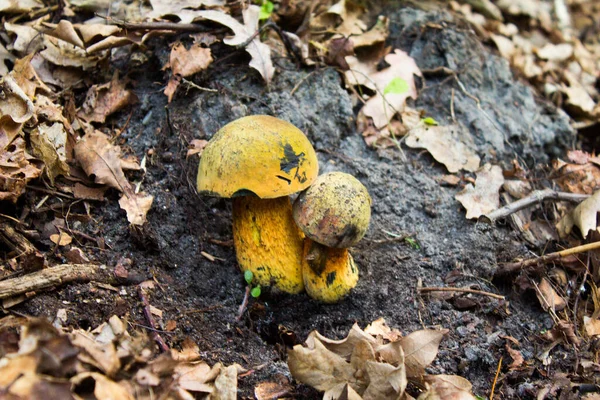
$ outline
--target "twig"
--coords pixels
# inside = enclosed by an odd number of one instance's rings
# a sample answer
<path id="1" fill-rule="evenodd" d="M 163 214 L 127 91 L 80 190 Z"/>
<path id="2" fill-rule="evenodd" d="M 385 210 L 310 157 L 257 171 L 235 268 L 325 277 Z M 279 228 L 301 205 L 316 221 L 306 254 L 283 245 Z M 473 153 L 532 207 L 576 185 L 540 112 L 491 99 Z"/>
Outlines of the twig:
<path id="1" fill-rule="evenodd" d="M 237 316 L 236 320 L 240 321 L 247 307 L 249 299 L 251 289 L 249 285 L 246 288 L 244 298 L 242 303 L 239 308 L 238 316 Z"/>
<path id="2" fill-rule="evenodd" d="M 130 278 L 120 278 L 114 275 L 106 266 L 91 264 L 63 264 L 53 267 L 40 270 L 23 276 L 0 281 L 0 299 L 8 298 L 13 296 L 36 291 L 73 282 L 86 282 L 93 281 L 114 284 L 137 283 L 141 279 Z"/>
<path id="3" fill-rule="evenodd" d="M 484 291 L 477 290 L 473 289 L 464 288 L 446 287 L 422 287 L 417 289 L 420 292 L 442 292 L 446 291 L 451 292 L 455 292 L 468 293 L 482 295 L 490 297 L 501 300 L 505 300 L 504 296 Z"/>
<path id="4" fill-rule="evenodd" d="M 600 241 L 599 241 L 552 253 L 542 256 L 517 262 L 504 264 L 497 268 L 495 275 L 496 277 L 506 275 L 531 267 L 542 264 L 572 255 L 600 248 Z"/>
<path id="5" fill-rule="evenodd" d="M 132 23 L 110 17 L 108 17 L 98 14 L 94 14 L 98 17 L 106 20 L 108 24 L 117 26 L 129 30 L 169 30 L 185 32 L 208 32 L 214 30 L 206 26 L 197 24 L 187 24 L 167 22 L 156 22 L 136 23 Z"/>
<path id="6" fill-rule="evenodd" d="M 140 286 L 138 286 L 138 294 L 143 304 L 143 311 L 146 318 L 150 327 L 150 332 L 152 337 L 158 345 L 162 352 L 169 352 L 170 350 L 167 345 L 159 334 L 156 325 L 155 321 L 150 309 L 150 304 L 147 297 L 144 292 L 144 289 Z"/>
<path id="7" fill-rule="evenodd" d="M 523 209 L 539 203 L 545 200 L 556 200 L 563 201 L 580 202 L 588 198 L 589 195 L 570 193 L 562 192 L 558 192 L 551 189 L 546 189 L 544 190 L 538 190 L 533 192 L 528 196 L 518 200 L 481 217 L 481 220 L 489 223 L 493 223 L 497 220 L 508 216 Z"/>
<path id="8" fill-rule="evenodd" d="M 191 87 L 199 90 L 213 93 L 217 93 L 218 91 L 219 90 L 202 87 L 184 78 L 181 78 L 181 81 Z"/>
<path id="9" fill-rule="evenodd" d="M 495 389 L 501 368 L 503 360 L 503 357 L 501 357 L 498 363 L 498 364 L 494 379 L 491 389 L 490 393 L 489 400 L 493 400 Z"/>

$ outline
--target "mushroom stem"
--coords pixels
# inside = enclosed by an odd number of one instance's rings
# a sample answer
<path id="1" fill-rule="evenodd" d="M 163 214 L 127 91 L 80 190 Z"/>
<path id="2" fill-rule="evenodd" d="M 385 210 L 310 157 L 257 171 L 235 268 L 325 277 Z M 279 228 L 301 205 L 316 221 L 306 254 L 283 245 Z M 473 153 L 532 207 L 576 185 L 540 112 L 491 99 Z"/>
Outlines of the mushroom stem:
<path id="1" fill-rule="evenodd" d="M 273 285 L 288 293 L 299 293 L 303 291 L 302 264 L 303 235 L 293 220 L 291 203 L 288 196 L 271 199 L 263 199 L 253 196 L 241 196 L 233 199 L 233 237 L 238 263 L 243 271 L 250 270 L 253 274 L 256 283 L 265 286 Z"/>
<path id="2" fill-rule="evenodd" d="M 303 262 L 302 271 L 305 288 L 309 296 L 317 300 L 327 303 L 333 303 L 338 301 L 346 295 L 351 289 L 355 287 L 358 281 L 358 270 L 351 255 L 346 248 L 334 248 L 323 245 L 306 238 L 304 242 Z"/>

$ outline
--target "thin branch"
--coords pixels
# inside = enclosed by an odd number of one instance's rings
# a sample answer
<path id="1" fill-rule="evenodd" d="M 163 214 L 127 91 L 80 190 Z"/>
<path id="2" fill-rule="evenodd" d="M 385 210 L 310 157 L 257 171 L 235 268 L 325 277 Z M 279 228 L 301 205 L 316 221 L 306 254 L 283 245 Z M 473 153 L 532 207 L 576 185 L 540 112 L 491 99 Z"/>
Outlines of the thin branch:
<path id="1" fill-rule="evenodd" d="M 501 357 L 498 363 L 498 364 L 494 379 L 490 393 L 489 400 L 493 400 L 495 389 L 501 368 L 502 367 L 503 357 Z"/>
<path id="2" fill-rule="evenodd" d="M 536 205 L 545 200 L 552 200 L 576 202 L 580 202 L 588 198 L 589 195 L 570 193 L 562 192 L 558 192 L 551 189 L 547 189 L 543 190 L 538 190 L 533 192 L 528 196 L 509 204 L 481 217 L 482 220 L 489 223 L 493 223 L 499 219 L 504 218 L 514 213 L 531 206 Z"/>
<path id="3" fill-rule="evenodd" d="M 169 352 L 170 350 L 168 346 L 159 334 L 156 325 L 156 323 L 150 309 L 150 304 L 148 299 L 144 292 L 144 289 L 140 286 L 138 286 L 138 294 L 143 304 L 143 311 L 146 318 L 151 329 L 150 330 L 151 335 L 160 348 L 162 352 Z"/>
<path id="4" fill-rule="evenodd" d="M 168 30 L 184 32 L 207 32 L 216 30 L 203 25 L 197 24 L 188 24 L 168 22 L 154 22 L 132 23 L 110 17 L 107 17 L 102 15 L 96 14 L 97 17 L 105 19 L 108 24 L 117 26 L 129 30 Z"/>
<path id="5" fill-rule="evenodd" d="M 477 290 L 473 289 L 464 288 L 446 287 L 422 287 L 417 290 L 422 293 L 433 292 L 457 292 L 475 294 L 482 295 L 490 297 L 501 300 L 505 300 L 504 296 L 484 291 Z"/>
<path id="6" fill-rule="evenodd" d="M 238 315 L 236 319 L 236 320 L 240 321 L 247 307 L 249 299 L 251 288 L 248 284 L 246 287 L 244 298 L 242 303 L 239 308 Z"/>
<path id="7" fill-rule="evenodd" d="M 600 241 L 591 243 L 552 253 L 542 256 L 517 262 L 504 264 L 498 267 L 495 273 L 496 277 L 510 274 L 527 268 L 557 260 L 568 256 L 600 248 Z"/>

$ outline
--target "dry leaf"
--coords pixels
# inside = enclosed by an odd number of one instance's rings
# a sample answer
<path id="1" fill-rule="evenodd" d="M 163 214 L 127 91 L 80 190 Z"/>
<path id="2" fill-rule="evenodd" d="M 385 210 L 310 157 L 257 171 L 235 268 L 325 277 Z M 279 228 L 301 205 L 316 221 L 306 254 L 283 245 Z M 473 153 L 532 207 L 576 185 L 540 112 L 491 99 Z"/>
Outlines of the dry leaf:
<path id="1" fill-rule="evenodd" d="M 472 387 L 471 383 L 459 376 L 453 375 L 431 375 L 423 377 L 428 387 L 426 392 L 420 395 L 417 400 L 476 400 L 476 397 L 471 393 Z"/>
<path id="2" fill-rule="evenodd" d="M 84 362 L 93 365 L 105 373 L 109 376 L 114 376 L 121 367 L 121 363 L 116 351 L 115 345 L 112 341 L 107 343 L 98 342 L 92 334 L 83 330 L 76 330 L 70 335 L 71 339 L 71 342 L 76 346 L 86 351 L 79 353 L 78 358 Z"/>
<path id="3" fill-rule="evenodd" d="M 291 397 L 293 390 L 290 384 L 286 382 L 282 383 L 274 382 L 262 382 L 255 386 L 254 395 L 257 400 L 276 400 L 282 398 Z"/>
<path id="4" fill-rule="evenodd" d="M 573 54 L 573 45 L 566 43 L 554 44 L 548 43 L 542 48 L 537 50 L 536 53 L 538 57 L 545 60 L 554 61 L 560 62 L 569 59 Z"/>
<path id="5" fill-rule="evenodd" d="M 212 383 L 216 378 L 218 376 L 221 369 L 221 364 L 217 364 L 211 368 L 209 365 L 202 361 L 203 362 L 179 364 L 175 367 L 175 372 L 178 377 L 178 386 L 185 390 L 197 392 L 211 393 L 214 389 Z"/>
<path id="6" fill-rule="evenodd" d="M 215 380 L 214 384 L 215 388 L 214 392 L 212 394 L 216 400 L 237 400 L 237 366 L 236 364 L 225 367 L 221 366 L 219 374 Z"/>
<path id="7" fill-rule="evenodd" d="M 80 199 L 84 199 L 100 201 L 104 201 L 104 195 L 107 189 L 107 187 L 92 188 L 84 185 L 78 182 L 73 186 L 73 194 L 75 198 Z"/>
<path id="8" fill-rule="evenodd" d="M 225 39 L 224 43 L 230 46 L 238 46 L 243 44 L 253 36 L 258 31 L 258 19 L 260 11 L 260 7 L 255 5 L 249 5 L 243 12 L 244 24 L 242 24 L 229 15 L 221 11 L 211 10 L 200 11 L 197 15 L 205 19 L 213 21 L 223 25 L 227 27 L 233 31 L 234 36 Z M 260 42 L 258 35 L 247 45 L 245 49 L 251 56 L 250 66 L 258 71 L 266 82 L 270 83 L 275 70 L 271 60 L 270 49 L 266 44 Z"/>
<path id="9" fill-rule="evenodd" d="M 99 131 L 95 131 L 85 135 L 75 146 L 75 156 L 88 176 L 95 176 L 95 183 L 105 184 L 122 192 L 129 191 L 133 191 L 123 172 L 121 165 L 121 153 L 120 148 L 111 144 L 106 135 Z"/>
<path id="10" fill-rule="evenodd" d="M 361 64 L 358 58 L 353 56 L 345 57 L 350 69 L 345 74 L 348 83 L 354 85 L 364 85 L 376 91 L 375 95 L 369 99 L 361 110 L 364 115 L 372 118 L 376 128 L 380 129 L 386 126 L 396 114 L 403 111 L 407 98 L 417 99 L 417 92 L 414 80 L 414 75 L 423 76 L 413 58 L 403 51 L 397 49 L 392 53 L 386 55 L 385 60 L 390 66 L 382 70 L 377 71 L 377 63 Z M 407 87 L 390 89 L 396 81 Z"/>
<path id="11" fill-rule="evenodd" d="M 187 77 L 206 69 L 212 63 L 213 59 L 210 48 L 202 47 L 199 43 L 193 44 L 188 51 L 181 42 L 177 42 L 171 49 L 170 58 L 168 64 L 162 69 L 171 68 L 173 76 L 170 79 L 164 92 L 168 98 L 168 102 L 171 102 L 173 96 L 181 81 L 180 77 Z"/>
<path id="12" fill-rule="evenodd" d="M 369 381 L 369 385 L 362 395 L 364 400 L 380 400 L 396 398 L 403 393 L 408 383 L 406 375 L 406 371 L 404 363 L 396 367 L 390 364 L 371 361 L 366 361 L 366 371 Z"/>
<path id="13" fill-rule="evenodd" d="M 207 140 L 201 139 L 194 139 L 190 142 L 186 156 L 186 158 L 196 154 L 201 155 L 203 150 L 207 146 L 208 142 Z"/>
<path id="14" fill-rule="evenodd" d="M 503 184 L 504 180 L 502 170 L 499 166 L 493 166 L 488 163 L 476 172 L 477 177 L 475 182 L 475 186 L 468 184 L 463 191 L 455 195 L 455 198 L 464 206 L 467 211 L 466 218 L 469 219 L 477 218 L 497 209 L 500 205 L 499 198 L 499 191 Z"/>
<path id="15" fill-rule="evenodd" d="M 198 18 L 200 11 L 196 11 L 203 6 L 210 7 L 219 7 L 224 5 L 225 1 L 221 0 L 149 0 L 153 11 L 148 15 L 152 18 L 158 18 L 168 16 L 176 16 L 181 20 L 178 22 L 185 24 L 194 22 L 194 20 Z"/>
<path id="16" fill-rule="evenodd" d="M 4 149 L 10 144 L 20 131 L 23 124 L 29 120 L 34 115 L 34 107 L 32 102 L 13 77 L 9 75 L 2 79 L 0 83 L 0 92 L 4 95 L 0 100 L 0 150 Z"/>
<path id="17" fill-rule="evenodd" d="M 18 52 L 23 54 L 34 53 L 42 49 L 43 47 L 42 43 L 43 39 L 37 30 L 30 26 L 13 24 L 7 22 L 3 24 L 7 32 L 16 35 L 16 39 L 11 47 Z"/>
<path id="18" fill-rule="evenodd" d="M 414 148 L 424 148 L 439 162 L 445 165 L 449 172 L 454 173 L 462 169 L 468 171 L 473 172 L 479 168 L 480 158 L 473 150 L 472 140 L 468 131 L 459 125 L 439 126 L 430 126 L 422 124 L 409 132 L 405 142 L 407 146 Z"/>
<path id="19" fill-rule="evenodd" d="M 150 209 L 153 202 L 153 196 L 147 194 L 143 192 L 135 193 L 126 191 L 120 199 L 119 202 L 121 209 L 125 210 L 127 214 L 127 218 L 130 224 L 135 225 L 143 225 L 146 221 L 146 214 Z"/>
<path id="20" fill-rule="evenodd" d="M 571 231 L 574 225 L 578 227 L 583 237 L 586 238 L 590 230 L 595 230 L 597 226 L 596 219 L 598 211 L 600 211 L 600 190 L 598 190 L 590 197 L 579 204 L 569 213 L 565 215 L 557 225 L 557 229 L 561 238 L 566 237 Z"/>
<path id="21" fill-rule="evenodd" d="M 448 331 L 447 329 L 439 330 L 432 330 L 426 329 L 424 330 L 416 331 L 401 339 L 400 343 L 404 351 L 407 377 L 411 378 L 415 377 L 419 377 L 424 374 L 424 369 L 431 364 L 437 355 L 439 345 L 443 337 Z"/>
<path id="22" fill-rule="evenodd" d="M 189 338 L 185 338 L 182 344 L 182 350 L 178 351 L 175 349 L 171 349 L 171 355 L 174 360 L 185 361 L 196 361 L 200 359 L 199 348 L 197 344 L 193 340 Z"/>
<path id="23" fill-rule="evenodd" d="M 55 65 L 67 67 L 79 67 L 85 70 L 89 70 L 95 68 L 98 64 L 100 60 L 106 56 L 105 54 L 95 55 L 91 55 L 85 50 L 71 44 L 65 41 L 49 36 L 43 35 L 43 46 L 46 48 L 40 52 L 40 55 L 49 62 Z"/>
<path id="24" fill-rule="evenodd" d="M 71 380 L 72 384 L 76 386 L 82 384 L 90 378 L 95 382 L 92 386 L 94 395 L 97 399 L 109 399 L 130 400 L 134 400 L 135 398 L 125 387 L 109 379 L 105 376 L 99 373 L 93 372 L 85 372 L 74 376 Z"/>
<path id="25" fill-rule="evenodd" d="M 105 84 L 92 86 L 88 91 L 84 103 L 78 113 L 78 116 L 88 122 L 105 122 L 106 117 L 115 112 L 128 105 L 136 102 L 137 98 L 132 91 L 125 89 L 126 85 L 126 81 L 119 81 L 117 72 L 111 81 Z"/>
<path id="26" fill-rule="evenodd" d="M 372 28 L 365 32 L 359 35 L 352 36 L 351 39 L 354 45 L 355 49 L 362 47 L 367 47 L 383 43 L 387 38 L 389 34 L 389 18 L 383 16 L 379 16 L 377 22 Z"/>
<path id="27" fill-rule="evenodd" d="M 61 123 L 55 123 L 49 126 L 46 124 L 39 124 L 30 134 L 30 138 L 33 154 L 44 162 L 45 166 L 45 171 L 49 179 L 51 184 L 54 184 L 54 179 L 60 175 L 69 175 L 69 168 L 66 155 L 67 133 L 64 127 Z"/>
<path id="28" fill-rule="evenodd" d="M 550 283 L 546 278 L 543 278 L 537 287 L 536 294 L 540 303 L 542 307 L 545 311 L 551 310 L 556 311 L 560 311 L 566 307 L 566 303 L 564 299 L 556 292 Z"/>
<path id="29" fill-rule="evenodd" d="M 288 352 L 288 365 L 291 373 L 294 379 L 311 386 L 321 391 L 326 391 L 331 389 L 338 385 L 347 383 L 353 381 L 354 369 L 346 360 L 335 353 L 329 350 L 315 337 L 313 339 L 311 347 L 305 347 L 298 345 Z"/>
<path id="30" fill-rule="evenodd" d="M 53 234 L 50 236 L 50 240 L 54 243 L 60 246 L 64 246 L 69 245 L 72 241 L 72 237 L 66 233 L 65 232 L 61 232 L 58 234 Z"/>
<path id="31" fill-rule="evenodd" d="M 25 142 L 23 138 L 17 137 L 5 149 L 0 151 L 0 201 L 4 200 L 16 202 L 18 198 L 25 190 L 26 185 L 30 180 L 38 177 L 42 172 L 42 168 L 33 163 L 32 157 L 27 154 L 25 150 Z"/>
<path id="32" fill-rule="evenodd" d="M 6 61 L 13 63 L 16 58 L 16 57 L 5 48 L 1 42 L 0 44 L 0 77 L 3 77 L 9 73 L 9 69 L 6 65 Z"/>
<path id="33" fill-rule="evenodd" d="M 600 321 L 596 318 L 591 318 L 587 316 L 584 316 L 583 319 L 585 329 L 588 336 L 591 337 L 595 336 L 600 335 Z"/>
<path id="34" fill-rule="evenodd" d="M 513 360 L 511 364 L 507 367 L 511 370 L 517 369 L 517 368 L 521 367 L 524 362 L 524 358 L 520 350 L 513 349 L 507 342 L 505 347 L 510 356 Z"/>

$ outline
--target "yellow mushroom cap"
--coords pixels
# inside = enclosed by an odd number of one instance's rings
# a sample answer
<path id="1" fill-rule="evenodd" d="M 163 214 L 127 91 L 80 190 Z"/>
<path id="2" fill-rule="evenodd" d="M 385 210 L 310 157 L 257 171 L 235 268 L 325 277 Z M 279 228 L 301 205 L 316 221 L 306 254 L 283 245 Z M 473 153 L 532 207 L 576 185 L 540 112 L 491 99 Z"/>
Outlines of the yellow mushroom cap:
<path id="1" fill-rule="evenodd" d="M 309 186 L 318 175 L 318 165 L 315 151 L 304 133 L 290 123 L 271 116 L 261 115 L 254 115 L 241 118 L 226 125 L 215 134 L 202 153 L 197 178 L 197 189 L 203 194 L 229 198 L 253 193 L 260 198 L 275 198 L 289 195 L 302 190 Z"/>
<path id="2" fill-rule="evenodd" d="M 299 195 L 293 206 L 293 215 L 295 221 L 308 238 L 330 247 L 339 248 L 347 248 L 352 246 L 362 239 L 368 228 L 371 212 L 371 198 L 365 186 L 353 176 L 342 172 L 331 172 L 318 177 L 311 186 Z"/>

